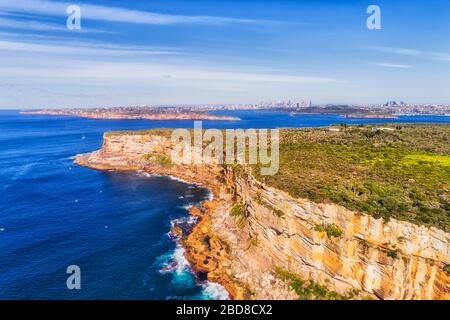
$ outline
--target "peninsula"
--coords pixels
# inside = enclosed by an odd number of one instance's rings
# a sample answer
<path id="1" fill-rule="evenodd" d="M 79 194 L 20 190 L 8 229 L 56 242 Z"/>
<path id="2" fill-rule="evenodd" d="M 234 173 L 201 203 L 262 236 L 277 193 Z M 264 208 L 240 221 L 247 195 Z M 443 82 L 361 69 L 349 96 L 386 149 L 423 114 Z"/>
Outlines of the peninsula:
<path id="1" fill-rule="evenodd" d="M 364 105 L 358 104 L 354 105 L 342 104 L 312 105 L 312 103 L 285 101 L 255 104 L 221 105 L 193 105 L 143 106 L 114 107 L 94 108 L 49 109 L 23 110 L 21 114 L 38 114 L 62 116 L 74 116 L 97 119 L 135 119 L 158 120 L 222 120 L 235 121 L 240 119 L 236 117 L 211 114 L 215 111 L 246 110 L 253 110 L 283 112 L 293 114 L 321 114 L 332 115 L 350 118 L 396 119 L 402 115 L 421 115 L 448 116 L 450 113 L 450 105 L 420 105 L 391 102 L 380 105 Z"/>
<path id="2" fill-rule="evenodd" d="M 45 109 L 25 111 L 20 112 L 23 114 L 36 114 L 62 116 L 72 116 L 95 119 L 109 119 L 124 120 L 131 119 L 154 120 L 210 120 L 233 121 L 241 120 L 237 117 L 223 116 L 217 116 L 209 114 L 205 111 L 198 111 L 187 108 L 179 107 L 114 107 L 112 108 L 102 108 L 90 109 L 86 108 L 66 109 Z"/>
<path id="3" fill-rule="evenodd" d="M 257 166 L 203 164 L 181 165 L 172 162 L 170 156 L 174 146 L 169 129 L 117 132 L 105 133 L 102 149 L 94 152 L 77 156 L 75 163 L 100 170 L 142 170 L 150 173 L 172 175 L 188 181 L 202 184 L 212 191 L 214 198 L 190 209 L 190 213 L 198 217 L 199 222 L 190 233 L 175 225 L 172 232 L 178 234 L 192 268 L 198 277 L 222 284 L 235 299 L 450 299 L 450 197 L 449 190 L 450 172 L 449 125 L 395 124 L 381 127 L 372 125 L 345 126 L 311 129 L 285 129 L 280 132 L 280 169 L 278 174 L 271 176 L 259 176 Z"/>

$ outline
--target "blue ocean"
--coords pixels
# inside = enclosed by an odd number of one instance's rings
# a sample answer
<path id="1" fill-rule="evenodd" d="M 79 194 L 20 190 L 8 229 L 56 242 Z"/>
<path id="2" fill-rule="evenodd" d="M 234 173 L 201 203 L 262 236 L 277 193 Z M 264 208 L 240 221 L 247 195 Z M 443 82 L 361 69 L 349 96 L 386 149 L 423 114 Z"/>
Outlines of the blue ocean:
<path id="1" fill-rule="evenodd" d="M 168 177 L 154 176 L 140 172 L 100 172 L 73 164 L 73 155 L 96 150 L 101 146 L 103 132 L 114 130 L 125 130 L 165 127 L 193 127 L 193 121 L 97 120 L 71 117 L 36 115 L 22 115 L 15 111 L 0 111 L 0 299 L 225 299 L 228 295 L 220 285 L 197 281 L 183 255 L 183 250 L 168 234 L 174 219 L 189 220 L 187 208 L 211 196 L 207 189 Z M 243 121 L 203 121 L 204 128 L 248 128 L 313 127 L 341 123 L 381 123 L 394 121 L 378 119 L 350 119 L 329 115 L 290 115 L 286 113 L 255 111 L 223 111 L 214 113 L 240 117 Z M 81 290 L 68 290 L 66 284 L 67 277 L 66 270 L 69 265 L 78 265 L 81 270 Z M 395 121 L 408 122 L 450 122 L 450 117 L 415 116 L 401 118 Z"/>

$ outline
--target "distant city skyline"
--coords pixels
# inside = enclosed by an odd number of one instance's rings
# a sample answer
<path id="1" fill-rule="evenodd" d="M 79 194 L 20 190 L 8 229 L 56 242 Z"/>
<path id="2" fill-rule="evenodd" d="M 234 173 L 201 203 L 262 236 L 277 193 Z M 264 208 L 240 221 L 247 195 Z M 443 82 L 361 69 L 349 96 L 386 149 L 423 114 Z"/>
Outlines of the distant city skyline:
<path id="1" fill-rule="evenodd" d="M 341 1 L 335 0 L 313 1 L 251 1 L 223 0 L 205 3 L 199 0 L 147 1 L 89 0 L 73 2 L 42 0 L 0 0 L 0 108 L 49 108 L 191 104 L 249 104 L 275 100 L 311 101 L 315 104 L 381 104 L 391 101 L 419 104 L 450 104 L 450 2 L 444 0 L 418 1 L 395 0 L 389 1 Z M 368 6 L 373 4 L 381 8 L 381 30 L 369 30 L 366 25 Z M 78 5 L 81 10 L 81 30 L 67 30 L 68 5 Z"/>

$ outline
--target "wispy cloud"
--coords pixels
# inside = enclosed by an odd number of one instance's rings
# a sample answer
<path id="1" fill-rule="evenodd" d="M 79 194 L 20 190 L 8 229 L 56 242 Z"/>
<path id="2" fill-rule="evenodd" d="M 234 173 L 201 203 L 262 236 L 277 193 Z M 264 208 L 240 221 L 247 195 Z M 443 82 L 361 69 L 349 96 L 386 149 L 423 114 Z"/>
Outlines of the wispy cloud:
<path id="1" fill-rule="evenodd" d="M 3 27 L 17 29 L 23 29 L 41 31 L 67 31 L 67 29 L 64 25 L 58 24 L 48 23 L 33 21 L 23 21 L 5 18 L 0 18 L 0 27 Z"/>
<path id="2" fill-rule="evenodd" d="M 373 64 L 377 66 L 390 68 L 405 69 L 409 69 L 414 67 L 410 65 L 400 64 L 391 63 L 379 62 L 374 62 Z"/>
<path id="3" fill-rule="evenodd" d="M 80 6 L 83 19 L 138 24 L 160 25 L 181 24 L 243 24 L 278 23 L 274 21 L 247 19 L 242 19 L 226 17 L 204 16 L 171 15 L 145 11 L 125 9 L 125 8 L 103 6 L 78 3 L 76 4 Z M 31 13 L 52 16 L 67 16 L 66 12 L 66 8 L 73 3 L 57 2 L 42 0 L 0 0 L 0 9 L 7 12 L 20 13 Z"/>
<path id="4" fill-rule="evenodd" d="M 0 17 L 0 27 L 14 29 L 26 30 L 37 31 L 50 31 L 63 32 L 67 32 L 67 27 L 63 24 L 58 24 L 54 23 L 37 21 L 26 20 L 20 20 Z M 88 28 L 83 28 L 80 30 L 75 30 L 71 32 L 88 33 L 102 33 L 106 31 Z"/>
<path id="5" fill-rule="evenodd" d="M 181 49 L 107 44 L 102 44 L 80 41 L 76 42 L 68 41 L 61 43 L 38 43 L 0 40 L 0 67 L 3 76 L 18 77 L 31 77 L 61 79 L 70 75 L 69 80 L 78 79 L 124 82 L 142 82 L 154 80 L 187 81 L 195 80 L 202 81 L 215 81 L 219 83 L 260 83 L 264 82 L 275 83 L 308 84 L 322 84 L 335 82 L 335 78 L 320 76 L 286 73 L 271 71 L 245 69 L 241 68 L 231 68 L 222 69 L 197 61 L 186 62 L 186 55 Z M 148 59 L 152 56 L 156 57 L 161 54 L 164 59 Z M 105 59 L 105 57 L 114 57 L 114 59 Z M 36 61 L 40 62 L 36 66 Z"/>
<path id="6" fill-rule="evenodd" d="M 74 55 L 102 56 L 143 55 L 178 55 L 180 52 L 169 49 L 156 48 L 141 46 L 125 46 L 106 44 L 97 44 L 89 42 L 73 41 L 58 42 L 58 44 L 40 43 L 9 41 L 0 40 L 0 50 L 5 52 L 7 51 L 25 53 L 36 53 L 55 54 L 67 56 Z"/>
<path id="7" fill-rule="evenodd" d="M 51 79 L 60 79 L 68 81 L 79 81 L 84 78 L 87 81 L 96 81 L 94 80 L 122 83 L 137 83 L 144 84 L 150 81 L 189 81 L 213 81 L 217 83 L 259 83 L 263 82 L 274 83 L 309 84 L 323 84 L 337 81 L 333 78 L 298 75 L 266 73 L 246 72 L 230 70 L 214 70 L 207 67 L 185 67 L 178 65 L 155 63 L 122 62 L 108 63 L 64 60 L 47 65 L 36 67 L 9 67 L 10 61 L 4 65 L 0 63 L 3 77 L 31 77 Z M 70 75 L 69 79 L 66 75 Z"/>
<path id="8" fill-rule="evenodd" d="M 449 61 L 450 63 L 450 54 L 446 53 L 438 52 L 432 52 L 431 54 L 435 60 L 445 61 Z"/>
<path id="9" fill-rule="evenodd" d="M 414 56 L 419 56 L 423 54 L 423 52 L 419 50 L 406 48 L 385 47 L 378 46 L 374 46 L 369 48 L 376 51 L 401 55 Z"/>
<path id="10" fill-rule="evenodd" d="M 374 46 L 369 48 L 372 50 L 398 55 L 408 56 L 413 57 L 418 57 L 432 60 L 441 61 L 450 61 L 450 54 L 443 52 L 427 51 L 415 49 L 407 48 L 384 47 Z"/>

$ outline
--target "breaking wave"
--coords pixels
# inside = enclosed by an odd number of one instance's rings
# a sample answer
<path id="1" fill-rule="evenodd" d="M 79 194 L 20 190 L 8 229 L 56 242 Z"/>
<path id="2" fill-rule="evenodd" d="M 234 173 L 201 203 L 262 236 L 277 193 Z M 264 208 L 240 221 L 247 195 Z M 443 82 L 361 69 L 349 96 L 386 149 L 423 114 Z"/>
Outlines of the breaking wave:
<path id="1" fill-rule="evenodd" d="M 203 284 L 202 283 L 203 290 L 203 294 L 205 299 L 220 300 L 229 300 L 230 298 L 229 294 L 223 286 L 217 283 L 209 282 L 208 281 Z"/>

